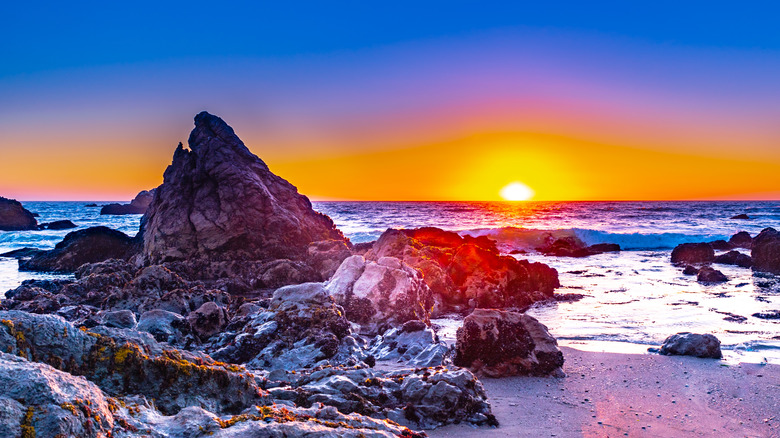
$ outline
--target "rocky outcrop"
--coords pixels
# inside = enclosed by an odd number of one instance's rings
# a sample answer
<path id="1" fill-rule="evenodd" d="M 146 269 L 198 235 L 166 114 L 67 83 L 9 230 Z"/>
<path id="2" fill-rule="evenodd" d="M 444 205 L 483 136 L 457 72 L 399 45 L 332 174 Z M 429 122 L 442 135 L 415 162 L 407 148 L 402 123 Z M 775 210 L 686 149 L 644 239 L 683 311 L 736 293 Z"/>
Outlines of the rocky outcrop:
<path id="1" fill-rule="evenodd" d="M 393 328 L 378 336 L 374 339 L 367 351 L 370 356 L 379 361 L 390 361 L 403 362 L 409 366 L 422 367 L 439 366 L 445 364 L 450 355 L 449 349 L 438 337 L 433 330 L 420 321 L 410 321 L 399 327 Z"/>
<path id="2" fill-rule="evenodd" d="M 748 268 L 752 266 L 752 259 L 749 255 L 743 254 L 737 251 L 729 251 L 729 252 L 715 256 L 714 263 L 722 264 L 735 265 L 741 267 Z"/>
<path id="3" fill-rule="evenodd" d="M 0 231 L 38 230 L 38 224 L 33 214 L 24 208 L 20 202 L 8 198 L 0 197 Z"/>
<path id="4" fill-rule="evenodd" d="M 433 228 L 422 228 L 407 230 L 387 230 L 365 255 L 366 260 L 377 262 L 384 257 L 393 257 L 422 272 L 424 281 L 432 291 L 438 305 L 433 314 L 449 311 L 462 311 L 477 307 L 503 308 L 508 307 L 525 307 L 535 302 L 552 297 L 554 289 L 560 286 L 556 270 L 541 263 L 532 263 L 499 254 L 495 242 L 485 237 L 462 237 L 455 233 Z"/>
<path id="5" fill-rule="evenodd" d="M 469 368 L 477 374 L 492 377 L 499 377 L 515 375 L 531 375 L 538 376 L 562 374 L 561 368 L 564 362 L 563 354 L 557 346 L 557 341 L 549 333 L 546 327 L 530 316 L 522 313 L 487 309 L 477 309 L 464 319 L 463 326 L 457 330 L 457 338 L 454 361 L 455 365 Z"/>
<path id="6" fill-rule="evenodd" d="M 741 213 L 743 214 L 740 214 L 730 217 L 730 219 L 735 220 L 747 220 L 751 219 L 747 214 Z"/>
<path id="7" fill-rule="evenodd" d="M 348 242 L 327 216 L 314 211 L 308 199 L 297 192 L 294 186 L 271 172 L 265 163 L 252 153 L 236 135 L 231 127 L 218 117 L 202 112 L 195 117 L 195 127 L 189 137 L 189 150 L 179 145 L 149 208 L 143 219 L 143 258 L 147 264 L 202 261 L 211 262 L 238 261 L 305 260 L 311 243 L 324 240 Z"/>
<path id="8" fill-rule="evenodd" d="M 574 237 L 568 237 L 555 240 L 543 246 L 536 248 L 537 251 L 548 256 L 569 257 L 586 257 L 599 254 L 606 252 L 619 252 L 621 249 L 619 245 L 606 243 L 587 246 L 585 243 Z"/>
<path id="9" fill-rule="evenodd" d="M 707 264 L 714 261 L 715 255 L 713 247 L 708 243 L 685 243 L 677 246 L 673 249 L 671 256 L 672 263 L 676 265 L 694 265 Z"/>
<path id="10" fill-rule="evenodd" d="M 69 220 L 59 220 L 54 222 L 40 224 L 39 228 L 49 230 L 61 230 L 68 229 L 77 228 L 76 224 Z"/>
<path id="11" fill-rule="evenodd" d="M 780 274 L 780 233 L 772 228 L 766 228 L 753 239 L 752 244 L 752 249 L 751 254 L 753 262 L 753 269 L 756 271 L 773 273 L 774 274 Z"/>
<path id="12" fill-rule="evenodd" d="M 702 358 L 714 358 L 718 359 L 722 357 L 722 353 L 720 347 L 720 341 L 714 336 L 710 334 L 698 334 L 687 332 L 682 332 L 668 337 L 664 342 L 660 350 L 660 354 L 665 355 L 683 355 L 694 356 Z"/>
<path id="13" fill-rule="evenodd" d="M 139 245 L 136 241 L 123 233 L 103 226 L 97 226 L 69 233 L 51 250 L 41 254 L 33 256 L 30 260 L 20 263 L 19 268 L 23 270 L 58 272 L 74 272 L 83 264 L 100 262 L 110 259 L 127 259 L 138 253 Z"/>
<path id="14" fill-rule="evenodd" d="M 343 307 L 349 320 L 366 326 L 366 333 L 374 334 L 388 325 L 399 325 L 411 320 L 419 320 L 429 324 L 430 312 L 434 305 L 434 298 L 421 273 L 395 257 L 383 257 L 375 262 L 365 260 L 361 255 L 355 255 L 344 261 L 328 283 L 325 288 L 338 304 Z"/>
<path id="15" fill-rule="evenodd" d="M 698 270 L 697 275 L 697 281 L 701 283 L 716 283 L 725 282 L 729 279 L 720 271 L 713 268 L 709 266 L 705 266 Z"/>
<path id="16" fill-rule="evenodd" d="M 123 204 L 113 203 L 105 205 L 101 208 L 100 213 L 102 215 L 117 215 L 140 214 L 144 214 L 153 200 L 155 189 L 139 192 L 137 196 L 128 204 Z"/>
<path id="17" fill-rule="evenodd" d="M 735 234 L 729 239 L 729 243 L 735 248 L 740 248 L 751 249 L 752 245 L 752 238 L 749 233 L 745 232 L 746 231 L 742 231 Z"/>

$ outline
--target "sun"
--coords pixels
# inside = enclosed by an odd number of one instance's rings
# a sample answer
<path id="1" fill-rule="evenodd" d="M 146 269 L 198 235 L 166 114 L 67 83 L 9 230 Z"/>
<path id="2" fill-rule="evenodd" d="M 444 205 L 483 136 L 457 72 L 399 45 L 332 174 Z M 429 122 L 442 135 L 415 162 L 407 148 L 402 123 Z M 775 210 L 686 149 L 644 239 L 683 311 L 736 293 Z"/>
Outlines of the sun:
<path id="1" fill-rule="evenodd" d="M 499 193 L 502 198 L 508 201 L 523 201 L 530 200 L 535 194 L 534 190 L 525 184 L 521 182 L 516 181 L 507 185 L 501 189 Z"/>

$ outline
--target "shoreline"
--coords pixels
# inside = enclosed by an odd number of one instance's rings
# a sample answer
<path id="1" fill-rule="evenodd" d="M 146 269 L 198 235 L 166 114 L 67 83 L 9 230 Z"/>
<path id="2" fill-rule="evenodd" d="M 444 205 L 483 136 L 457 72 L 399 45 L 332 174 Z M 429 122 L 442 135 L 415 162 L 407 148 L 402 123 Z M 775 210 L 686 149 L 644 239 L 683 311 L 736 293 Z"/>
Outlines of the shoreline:
<path id="1" fill-rule="evenodd" d="M 481 378 L 500 427 L 494 428 L 451 425 L 427 432 L 430 437 L 493 437 L 514 436 L 585 437 L 608 436 L 669 437 L 717 435 L 730 436 L 768 437 L 780 435 L 780 366 L 743 363 L 732 365 L 724 361 L 680 356 L 592 352 L 561 346 L 566 361 L 563 368 L 566 378 L 533 377 Z"/>

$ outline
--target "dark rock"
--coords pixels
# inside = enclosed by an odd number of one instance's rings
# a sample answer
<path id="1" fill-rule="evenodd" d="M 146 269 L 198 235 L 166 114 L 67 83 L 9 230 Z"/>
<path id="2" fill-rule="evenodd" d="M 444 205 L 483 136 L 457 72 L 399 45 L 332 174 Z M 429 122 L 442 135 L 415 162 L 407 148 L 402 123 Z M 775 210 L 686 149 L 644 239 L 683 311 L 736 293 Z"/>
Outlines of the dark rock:
<path id="1" fill-rule="evenodd" d="M 137 330 L 149 333 L 159 342 L 177 343 L 184 339 L 185 335 L 189 330 L 189 326 L 184 317 L 179 314 L 159 309 L 144 312 L 141 316 L 137 325 Z"/>
<path id="2" fill-rule="evenodd" d="M 135 314 L 129 310 L 119 310 L 115 311 L 111 311 L 99 312 L 97 315 L 102 324 L 108 327 L 132 329 L 137 325 Z"/>
<path id="3" fill-rule="evenodd" d="M 740 248 L 751 249 L 752 245 L 752 238 L 749 233 L 745 232 L 746 231 L 741 231 L 732 236 L 728 242 L 736 248 Z"/>
<path id="4" fill-rule="evenodd" d="M 617 244 L 604 243 L 587 246 L 580 240 L 574 237 L 566 237 L 555 240 L 543 246 L 536 248 L 537 251 L 545 255 L 563 257 L 586 257 L 607 252 L 619 252 L 622 248 Z"/>
<path id="5" fill-rule="evenodd" d="M 708 266 L 700 268 L 697 275 L 697 281 L 704 283 L 712 283 L 725 282 L 729 279 L 721 272 L 715 269 Z"/>
<path id="6" fill-rule="evenodd" d="M 682 332 L 668 337 L 664 342 L 659 352 L 663 355 L 681 355 L 694 356 L 702 358 L 711 358 L 720 359 L 722 355 L 720 347 L 720 341 L 714 336 L 710 334 L 697 334 L 686 332 Z"/>
<path id="7" fill-rule="evenodd" d="M 733 265 L 748 268 L 752 266 L 752 259 L 749 255 L 743 254 L 737 251 L 730 251 L 726 253 L 716 256 L 714 260 L 714 263 Z"/>
<path id="8" fill-rule="evenodd" d="M 357 243 L 353 245 L 353 253 L 356 254 L 361 255 L 365 255 L 374 245 L 376 241 L 372 241 L 368 242 L 365 242 Z"/>
<path id="9" fill-rule="evenodd" d="M 673 249 L 671 256 L 672 263 L 676 265 L 697 265 L 710 263 L 714 260 L 715 256 L 713 247 L 708 243 L 685 243 L 677 246 Z"/>
<path id="10" fill-rule="evenodd" d="M 753 269 L 756 271 L 773 273 L 774 274 L 780 274 L 780 233 L 772 228 L 766 228 L 752 240 L 752 249 L 751 253 L 753 262 Z"/>
<path id="11" fill-rule="evenodd" d="M 44 223 L 40 225 L 41 229 L 55 230 L 59 230 L 77 228 L 76 224 L 69 220 L 59 220 L 48 223 Z"/>
<path id="12" fill-rule="evenodd" d="M 33 257 L 27 261 L 20 263 L 20 270 L 60 272 L 75 272 L 82 264 L 99 262 L 111 259 L 127 259 L 134 255 L 138 252 L 139 246 L 136 241 L 123 233 L 102 226 L 71 232 L 51 250 Z"/>
<path id="13" fill-rule="evenodd" d="M 731 217 L 730 219 L 745 220 L 749 220 L 750 218 L 748 215 L 743 213 L 744 214 L 739 214 Z"/>
<path id="14" fill-rule="evenodd" d="M 314 269 L 319 275 L 322 280 L 330 279 L 344 260 L 352 255 L 349 247 L 344 240 L 325 240 L 311 243 L 307 250 L 306 263 Z"/>
<path id="15" fill-rule="evenodd" d="M 7 257 L 21 259 L 33 257 L 40 254 L 44 253 L 45 251 L 40 249 L 34 248 L 26 247 L 20 249 L 14 250 L 1 254 L 0 253 L 0 257 Z"/>
<path id="16" fill-rule="evenodd" d="M 89 203 L 91 204 L 85 204 L 85 207 L 91 208 L 98 207 L 98 205 L 94 203 Z"/>
<path id="17" fill-rule="evenodd" d="M 443 365 L 449 356 L 449 349 L 444 343 L 440 342 L 434 331 L 423 324 L 421 329 L 406 331 L 407 325 L 420 321 L 409 321 L 401 328 L 392 328 L 374 339 L 368 349 L 368 354 L 377 360 L 384 361 L 391 360 L 404 363 L 408 366 L 427 367 Z M 412 328 L 417 328 L 417 324 Z"/>
<path id="18" fill-rule="evenodd" d="M 764 319 L 771 320 L 780 319 L 780 310 L 768 310 L 770 311 L 763 312 L 759 312 L 752 314 L 752 316 L 760 319 Z"/>
<path id="19" fill-rule="evenodd" d="M 492 377 L 498 377 L 514 375 L 560 375 L 564 360 L 563 355 L 557 346 L 557 341 L 549 333 L 546 327 L 527 314 L 489 309 L 477 309 L 464 319 L 463 326 L 457 330 L 456 354 L 454 360 L 455 365 L 469 368 L 477 374 Z"/>
<path id="20" fill-rule="evenodd" d="M 724 240 L 718 240 L 710 242 L 710 244 L 714 250 L 723 251 L 727 251 L 732 249 L 733 245 L 730 243 Z"/>
<path id="21" fill-rule="evenodd" d="M 683 274 L 686 275 L 697 275 L 699 271 L 699 269 L 695 267 L 690 265 L 686 265 L 683 271 Z"/>
<path id="22" fill-rule="evenodd" d="M 588 251 L 594 254 L 597 254 L 607 252 L 618 252 L 622 250 L 619 244 L 605 243 L 600 244 L 595 244 L 588 247 L 587 248 Z"/>
<path id="23" fill-rule="evenodd" d="M 142 221 L 144 241 L 143 256 L 147 264 L 177 261 L 264 261 L 280 259 L 305 260 L 310 243 L 325 240 L 348 242 L 328 217 L 313 210 L 310 202 L 289 183 L 271 172 L 263 161 L 251 153 L 230 127 L 219 117 L 203 112 L 195 116 L 195 126 L 189 138 L 189 151 L 180 144 L 174 155 L 172 164 L 165 171 L 163 184 L 157 188 L 154 199 Z"/>
<path id="24" fill-rule="evenodd" d="M 214 302 L 208 302 L 189 314 L 186 319 L 190 326 L 192 332 L 199 336 L 202 341 L 221 332 L 227 324 L 228 319 L 226 310 Z"/>
<path id="25" fill-rule="evenodd" d="M 34 230 L 38 229 L 37 221 L 32 213 L 25 209 L 19 201 L 0 197 L 0 231 L 11 231 Z"/>
<path id="26" fill-rule="evenodd" d="M 123 204 L 113 203 L 105 205 L 101 208 L 100 215 L 117 215 L 140 214 L 144 214 L 153 200 L 155 189 L 147 191 L 142 191 L 128 204 Z"/>

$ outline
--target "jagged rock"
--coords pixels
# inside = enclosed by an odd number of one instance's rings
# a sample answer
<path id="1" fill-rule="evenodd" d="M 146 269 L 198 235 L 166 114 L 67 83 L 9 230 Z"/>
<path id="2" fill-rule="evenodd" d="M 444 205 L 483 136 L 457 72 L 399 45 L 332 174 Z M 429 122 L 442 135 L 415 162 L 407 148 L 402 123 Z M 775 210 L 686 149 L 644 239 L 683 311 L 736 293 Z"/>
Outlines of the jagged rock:
<path id="1" fill-rule="evenodd" d="M 313 210 L 310 202 L 305 196 L 298 194 L 296 188 L 271 172 L 263 161 L 249 151 L 228 125 L 219 117 L 203 112 L 195 116 L 195 126 L 189 138 L 189 151 L 180 145 L 174 154 L 173 162 L 165 171 L 163 184 L 157 188 L 154 199 L 142 221 L 144 243 L 143 258 L 148 265 L 176 261 L 189 263 L 223 261 L 266 261 L 280 259 L 304 261 L 311 242 L 330 240 L 348 242 L 328 217 Z M 204 276 L 209 272 L 195 272 Z"/>
<path id="2" fill-rule="evenodd" d="M 189 326 L 182 315 L 164 310 L 158 309 L 145 311 L 141 316 L 137 324 L 137 330 L 150 333 L 159 342 L 176 343 L 184 339 L 185 335 L 189 332 Z"/>
<path id="3" fill-rule="evenodd" d="M 37 221 L 31 212 L 25 209 L 20 202 L 8 198 L 0 197 L 0 231 L 11 231 L 34 230 L 38 229 Z"/>
<path id="4" fill-rule="evenodd" d="M 368 326 L 367 333 L 391 323 L 397 325 L 412 320 L 420 320 L 429 323 L 429 316 L 435 302 L 430 289 L 424 281 L 421 273 L 394 257 L 383 257 L 375 262 L 365 260 L 362 256 L 356 255 L 345 260 L 327 284 L 325 288 L 338 304 L 344 307 L 348 320 Z"/>
<path id="5" fill-rule="evenodd" d="M 322 280 L 326 280 L 332 277 L 343 261 L 343 260 L 353 255 L 345 241 L 341 240 L 325 240 L 311 243 L 307 250 L 306 262 L 310 266 L 317 272 Z"/>
<path id="6" fill-rule="evenodd" d="M 0 312 L 0 350 L 45 363 L 72 374 L 85 376 L 109 395 L 139 394 L 155 399 L 157 407 L 164 413 L 174 413 L 187 406 L 199 406 L 216 412 L 237 413 L 246 408 L 264 402 L 265 393 L 258 388 L 254 377 L 239 366 L 217 363 L 206 355 L 173 349 L 164 344 L 159 344 L 150 336 L 137 331 L 99 326 L 90 331 L 77 329 L 70 323 L 59 317 L 51 315 L 37 315 L 16 311 Z"/>
<path id="7" fill-rule="evenodd" d="M 705 264 L 713 262 L 715 256 L 713 247 L 708 243 L 685 243 L 676 246 L 673 250 L 671 256 L 671 262 L 676 265 L 696 265 Z"/>
<path id="8" fill-rule="evenodd" d="M 507 307 L 526 307 L 534 302 L 551 298 L 554 290 L 560 286 L 556 270 L 546 265 L 500 255 L 493 241 L 483 236 L 476 238 L 468 236 L 462 237 L 455 233 L 433 228 L 422 228 L 409 230 L 387 230 L 366 254 L 366 260 L 377 261 L 383 257 L 395 257 L 423 273 L 423 279 L 432 291 L 439 306 L 433 310 L 433 316 L 448 311 L 460 311 L 476 307 L 502 308 Z"/>
<path id="9" fill-rule="evenodd" d="M 54 222 L 40 224 L 40 229 L 55 230 L 61 230 L 68 229 L 77 228 L 76 224 L 69 220 L 59 220 Z"/>
<path id="10" fill-rule="evenodd" d="M 454 363 L 459 366 L 467 367 L 479 375 L 498 377 L 514 375 L 562 375 L 561 368 L 564 362 L 563 354 L 557 346 L 557 341 L 549 333 L 546 327 L 530 316 L 521 313 L 487 309 L 477 309 L 464 319 L 463 326 L 457 330 L 456 352 Z"/>
<path id="11" fill-rule="evenodd" d="M 227 324 L 228 317 L 225 309 L 214 302 L 207 302 L 194 311 L 189 314 L 186 319 L 189 324 L 192 331 L 202 340 L 204 340 L 221 332 Z"/>
<path id="12" fill-rule="evenodd" d="M 156 189 L 151 189 L 153 190 L 139 192 L 137 196 L 128 204 L 123 204 L 113 203 L 105 205 L 101 208 L 100 213 L 102 215 L 116 215 L 139 214 L 144 214 L 153 200 L 154 194 Z"/>
<path id="13" fill-rule="evenodd" d="M 382 335 L 376 337 L 370 346 L 367 352 L 377 360 L 391 360 L 405 363 L 411 366 L 429 367 L 443 365 L 449 354 L 449 349 L 444 343 L 439 341 L 438 336 L 429 328 L 419 321 L 409 321 L 400 327 L 390 329 Z"/>
<path id="14" fill-rule="evenodd" d="M 746 231 L 742 231 L 735 234 L 729 239 L 729 243 L 736 248 L 741 248 L 750 249 L 752 246 L 752 238 L 749 233 L 745 232 Z"/>
<path id="15" fill-rule="evenodd" d="M 708 266 L 700 268 L 697 274 L 697 281 L 704 283 L 714 283 L 725 282 L 729 279 L 720 271 Z"/>
<path id="16" fill-rule="evenodd" d="M 775 274 L 780 274 L 780 233 L 772 228 L 766 228 L 759 233 L 752 241 L 752 247 L 751 254 L 753 262 L 753 269 L 762 272 L 767 272 Z"/>
<path id="17" fill-rule="evenodd" d="M 694 356 L 702 358 L 714 358 L 718 359 L 722 357 L 720 346 L 720 341 L 714 336 L 710 334 L 696 334 L 688 332 L 682 332 L 668 337 L 664 342 L 660 350 L 660 354 L 667 355 L 685 355 Z"/>
<path id="18" fill-rule="evenodd" d="M 122 259 L 126 260 L 138 252 L 138 245 L 136 241 L 123 233 L 103 226 L 99 226 L 68 233 L 63 240 L 56 245 L 54 249 L 33 257 L 29 260 L 20 263 L 19 270 L 61 272 L 75 272 L 82 264 L 99 262 L 111 259 Z"/>
<path id="19" fill-rule="evenodd" d="M 749 255 L 743 254 L 737 251 L 730 251 L 726 253 L 716 256 L 714 260 L 714 263 L 733 265 L 748 268 L 752 266 L 752 259 Z"/>

